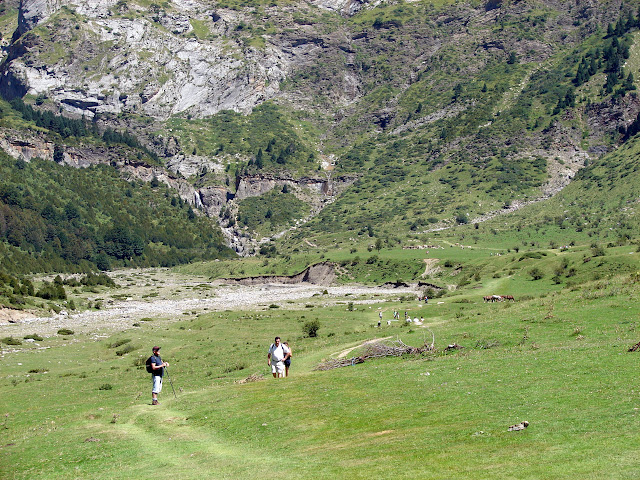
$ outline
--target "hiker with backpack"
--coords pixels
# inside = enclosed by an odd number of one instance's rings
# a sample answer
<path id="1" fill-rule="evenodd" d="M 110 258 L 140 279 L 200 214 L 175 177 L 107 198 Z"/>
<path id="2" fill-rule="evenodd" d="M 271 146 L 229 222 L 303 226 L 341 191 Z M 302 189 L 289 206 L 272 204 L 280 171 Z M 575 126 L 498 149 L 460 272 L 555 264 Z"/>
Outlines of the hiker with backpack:
<path id="1" fill-rule="evenodd" d="M 285 366 L 285 377 L 288 377 L 289 371 L 291 364 L 292 350 L 288 343 L 287 341 L 283 342 L 283 348 L 287 348 L 288 350 L 288 356 L 285 356 L 283 362 Z"/>
<path id="2" fill-rule="evenodd" d="M 285 371 L 285 367 L 284 360 L 290 357 L 290 349 L 285 345 L 281 343 L 279 336 L 276 336 L 268 351 L 268 364 L 271 368 L 272 372 L 274 378 L 283 378 Z"/>
<path id="3" fill-rule="evenodd" d="M 165 367 L 169 366 L 169 362 L 163 362 L 159 354 L 160 346 L 154 346 L 152 349 L 152 356 L 147 359 L 146 364 L 146 369 L 152 376 L 152 405 L 158 405 L 159 403 L 157 398 L 162 389 L 162 383 Z"/>

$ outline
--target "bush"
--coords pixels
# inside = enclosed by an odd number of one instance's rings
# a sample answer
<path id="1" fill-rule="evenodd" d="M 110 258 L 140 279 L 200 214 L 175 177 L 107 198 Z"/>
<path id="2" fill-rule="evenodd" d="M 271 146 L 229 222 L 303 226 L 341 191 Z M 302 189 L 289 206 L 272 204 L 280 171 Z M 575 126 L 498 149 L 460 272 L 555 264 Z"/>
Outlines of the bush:
<path id="1" fill-rule="evenodd" d="M 317 333 L 320 327 L 320 323 L 317 319 L 305 323 L 303 326 L 303 334 L 307 337 L 317 337 Z"/>
<path id="2" fill-rule="evenodd" d="M 122 356 L 126 354 L 131 352 L 137 348 L 131 344 L 126 344 L 122 349 L 118 350 L 115 352 L 117 356 Z"/>
<path id="3" fill-rule="evenodd" d="M 57 334 L 58 333 L 60 335 L 73 335 L 75 332 L 72 330 L 65 328 L 58 330 Z"/>
<path id="4" fill-rule="evenodd" d="M 131 342 L 131 339 L 120 339 L 122 340 L 117 340 L 114 342 L 108 345 L 109 348 L 115 348 Z"/>
<path id="5" fill-rule="evenodd" d="M 23 339 L 27 340 L 30 339 L 37 341 L 42 341 L 45 339 L 37 334 L 31 334 L 23 337 Z"/>
<path id="6" fill-rule="evenodd" d="M 457 224 L 464 225 L 462 224 L 467 224 L 469 221 L 467 215 L 463 214 L 458 214 L 455 219 Z"/>
<path id="7" fill-rule="evenodd" d="M 62 283 L 51 283 L 44 281 L 42 288 L 38 290 L 35 296 L 42 298 L 46 300 L 54 300 L 58 299 L 62 300 L 66 300 L 67 296 L 64 288 Z"/>
<path id="8" fill-rule="evenodd" d="M 103 273 L 99 274 L 89 273 L 80 280 L 81 284 L 87 286 L 95 286 L 100 285 L 110 287 L 115 287 L 117 286 L 113 280 L 107 275 Z"/>
<path id="9" fill-rule="evenodd" d="M 2 339 L 2 343 L 3 343 L 7 345 L 20 345 L 22 344 L 21 340 L 17 339 L 13 337 L 6 337 Z"/>
<path id="10" fill-rule="evenodd" d="M 113 388 L 112 384 L 106 383 L 97 388 L 100 390 L 112 390 Z"/>
<path id="11" fill-rule="evenodd" d="M 146 357 L 139 357 L 133 361 L 133 365 L 136 367 L 141 367 L 146 366 Z"/>
<path id="12" fill-rule="evenodd" d="M 529 272 L 529 276 L 530 274 L 532 278 L 532 280 L 538 280 L 543 278 L 544 276 L 543 272 L 537 267 L 533 267 Z"/>

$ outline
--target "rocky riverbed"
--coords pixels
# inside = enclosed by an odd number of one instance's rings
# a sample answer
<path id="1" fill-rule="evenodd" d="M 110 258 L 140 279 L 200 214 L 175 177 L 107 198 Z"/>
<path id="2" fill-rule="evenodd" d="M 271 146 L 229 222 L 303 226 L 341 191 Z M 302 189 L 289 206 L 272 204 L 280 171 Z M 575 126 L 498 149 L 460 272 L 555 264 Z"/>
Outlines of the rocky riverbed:
<path id="1" fill-rule="evenodd" d="M 146 319 L 152 319 L 156 322 L 166 323 L 212 311 L 243 309 L 266 310 L 274 304 L 282 308 L 300 308 L 301 304 L 311 304 L 323 306 L 352 302 L 356 304 L 373 304 L 402 296 L 419 294 L 414 287 L 376 287 L 357 285 L 321 286 L 308 283 L 288 284 L 230 285 L 200 277 L 180 275 L 164 269 L 120 272 L 113 275 L 119 287 L 112 289 L 101 289 L 96 293 L 77 293 L 75 302 L 100 302 L 102 307 L 76 312 L 62 312 L 45 316 L 28 312 L 4 309 L 0 310 L 0 337 L 12 336 L 18 338 L 35 333 L 44 337 L 55 335 L 59 329 L 68 328 L 77 333 L 104 334 L 129 328 Z"/>

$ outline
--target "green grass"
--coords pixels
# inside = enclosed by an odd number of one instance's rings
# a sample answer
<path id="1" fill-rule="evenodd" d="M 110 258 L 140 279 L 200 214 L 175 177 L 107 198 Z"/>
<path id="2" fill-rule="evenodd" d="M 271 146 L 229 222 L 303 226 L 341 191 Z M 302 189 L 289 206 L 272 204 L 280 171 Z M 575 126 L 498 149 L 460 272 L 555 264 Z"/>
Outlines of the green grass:
<path id="1" fill-rule="evenodd" d="M 147 323 L 97 342 L 88 334 L 48 339 L 46 353 L 26 344 L 4 355 L 0 387 L 2 398 L 3 460 L 0 464 L 1 478 L 199 478 L 257 478 L 275 470 L 292 478 L 476 478 L 635 478 L 637 435 L 633 426 L 639 405 L 633 384 L 638 354 L 625 351 L 638 341 L 639 287 L 635 276 L 623 275 L 556 291 L 537 287 L 541 282 L 495 279 L 480 289 L 471 289 L 424 305 L 413 301 L 388 301 L 380 304 L 385 321 L 393 309 L 423 318 L 436 339 L 437 355 L 369 360 L 363 364 L 327 371 L 312 370 L 321 361 L 371 338 L 392 336 L 417 347 L 432 337 L 427 330 L 397 322 L 377 330 L 377 310 L 347 297 L 342 305 L 328 306 L 321 295 L 305 301 L 306 306 L 284 303 L 279 310 L 210 312 L 160 327 Z M 138 345 L 161 344 L 178 397 L 174 399 L 167 378 L 158 408 L 149 406 L 149 378 L 139 360 L 149 352 L 116 355 L 114 346 L 125 338 Z M 295 349 L 290 378 L 274 381 L 266 371 L 266 350 L 276 332 Z M 485 304 L 480 297 L 486 292 L 517 293 L 516 303 Z M 302 337 L 303 323 L 317 319 L 321 325 L 318 338 Z M 259 371 L 267 380 L 243 385 L 235 382 Z M 531 426 L 523 432 L 507 432 L 508 425 L 528 420 Z M 455 342 L 465 348 L 455 353 L 443 354 L 444 346 Z M 355 301 L 355 311 L 348 311 L 346 302 Z"/>

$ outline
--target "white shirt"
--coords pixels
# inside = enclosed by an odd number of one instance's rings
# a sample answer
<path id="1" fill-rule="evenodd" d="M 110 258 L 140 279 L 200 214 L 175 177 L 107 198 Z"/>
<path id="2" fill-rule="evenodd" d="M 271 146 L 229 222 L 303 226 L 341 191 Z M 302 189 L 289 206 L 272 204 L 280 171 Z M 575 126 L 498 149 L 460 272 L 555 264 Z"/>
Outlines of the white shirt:
<path id="1" fill-rule="evenodd" d="M 286 354 L 290 352 L 289 348 L 285 344 L 280 343 L 279 347 L 274 344 L 271 345 L 268 352 L 271 356 L 271 359 L 276 362 L 282 362 Z"/>

